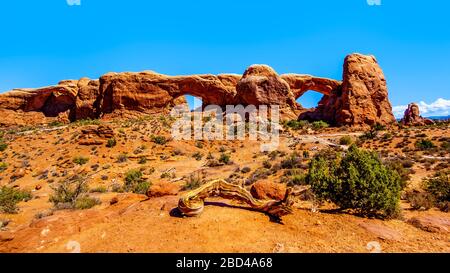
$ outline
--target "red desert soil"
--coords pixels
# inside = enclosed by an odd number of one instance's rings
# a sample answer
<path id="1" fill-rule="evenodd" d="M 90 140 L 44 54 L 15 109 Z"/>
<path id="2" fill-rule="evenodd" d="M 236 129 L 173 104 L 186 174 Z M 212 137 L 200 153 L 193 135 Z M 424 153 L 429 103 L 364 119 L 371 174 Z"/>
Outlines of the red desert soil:
<path id="1" fill-rule="evenodd" d="M 0 185 L 16 186 L 25 189 L 33 190 L 33 200 L 19 203 L 19 214 L 0 214 L 0 219 L 8 219 L 10 224 L 0 230 L 0 252 L 229 252 L 370 252 L 375 250 L 367 246 L 379 244 L 382 252 L 450 252 L 450 214 L 434 209 L 423 211 L 411 210 L 408 203 L 402 201 L 402 218 L 391 220 L 368 219 L 345 213 L 333 211 L 331 205 L 322 206 L 318 212 L 311 212 L 311 202 L 305 201 L 296 202 L 293 214 L 284 216 L 282 224 L 270 221 L 267 215 L 247 209 L 246 205 L 213 197 L 200 216 L 191 218 L 182 218 L 172 213 L 182 192 L 172 196 L 154 197 L 147 199 L 145 195 L 112 192 L 111 185 L 115 183 L 123 183 L 125 171 L 142 168 L 146 178 L 153 183 L 168 182 L 183 186 L 189 176 L 194 173 L 207 180 L 229 177 L 233 173 L 239 175 L 238 181 L 243 180 L 261 167 L 269 155 L 259 152 L 259 144 L 248 141 L 222 142 L 203 142 L 202 146 L 192 141 L 170 141 L 164 145 L 156 145 L 151 140 L 151 134 L 165 134 L 154 131 L 155 125 L 140 121 L 125 123 L 108 123 L 114 129 L 117 146 L 108 149 L 105 144 L 94 146 L 79 145 L 80 131 L 86 126 L 74 124 L 51 131 L 33 128 L 33 131 L 9 133 L 4 137 L 9 146 L 2 154 L 3 161 L 8 163 L 8 168 L 0 174 Z M 380 139 L 367 141 L 360 146 L 376 150 L 385 156 L 400 155 L 415 158 L 410 187 L 416 188 L 423 177 L 433 173 L 442 160 L 424 160 L 422 152 L 412 151 L 418 134 L 425 134 L 437 143 L 440 138 L 449 136 L 449 128 L 409 129 L 393 131 L 391 140 L 387 142 Z M 108 190 L 103 193 L 91 193 L 103 203 L 87 210 L 55 210 L 52 215 L 37 219 L 35 215 L 53 208 L 48 198 L 52 193 L 51 185 L 64 179 L 63 172 L 76 172 L 86 170 L 90 177 L 89 188 L 103 186 Z M 309 151 L 312 155 L 338 141 L 341 136 L 349 135 L 355 138 L 362 133 L 331 128 L 316 132 L 283 132 L 279 149 L 287 153 Z M 233 164 L 217 167 L 205 167 L 208 152 L 218 159 L 224 148 L 231 157 Z M 411 224 L 412 217 L 435 221 L 441 227 L 430 232 Z M 73 158 L 80 155 L 88 157 L 90 161 L 81 167 L 72 163 Z M 278 183 L 284 173 L 280 170 L 266 179 Z M 128 162 L 118 163 L 117 156 L 126 152 L 129 156 Z M 246 175 L 236 171 L 236 167 L 250 167 L 251 172 Z M 167 179 L 160 176 L 167 170 L 173 170 L 173 175 Z M 191 155 L 196 152 L 204 153 L 202 160 L 196 160 Z M 139 164 L 138 159 L 144 155 L 149 159 L 145 164 Z M 99 171 L 93 171 L 92 166 L 99 164 Z M 135 155 L 134 151 L 140 147 L 144 150 Z M 409 152 L 397 143 L 410 147 Z M 110 201 L 116 197 L 118 202 L 111 205 Z M 41 176 L 49 169 L 48 176 Z M 275 164 L 279 158 L 270 161 Z M 19 178 L 11 180 L 18 173 Z"/>

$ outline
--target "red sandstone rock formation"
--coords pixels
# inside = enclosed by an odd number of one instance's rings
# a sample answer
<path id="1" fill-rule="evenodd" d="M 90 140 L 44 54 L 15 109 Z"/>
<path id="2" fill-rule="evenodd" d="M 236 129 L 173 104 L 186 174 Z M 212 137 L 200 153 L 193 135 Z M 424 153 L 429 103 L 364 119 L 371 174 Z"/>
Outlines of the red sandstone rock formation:
<path id="1" fill-rule="evenodd" d="M 429 125 L 434 123 L 431 119 L 425 118 L 423 118 L 420 114 L 419 106 L 415 103 L 411 103 L 405 111 L 404 116 L 401 121 L 402 125 L 413 126 L 418 126 Z"/>
<path id="2" fill-rule="evenodd" d="M 299 119 L 325 120 L 336 125 L 354 125 L 359 126 L 379 124 L 389 124 L 396 121 L 392 113 L 392 107 L 389 101 L 385 77 L 375 57 L 358 54 L 351 54 L 345 58 L 343 73 L 343 81 L 341 86 L 333 91 L 330 95 L 325 95 L 319 103 L 318 107 L 313 111 L 302 114 Z"/>
<path id="3" fill-rule="evenodd" d="M 279 75 L 271 68 L 265 65 L 254 65 L 248 68 L 242 76 L 232 74 L 214 75 L 168 76 L 149 71 L 137 73 L 108 73 L 97 80 L 83 79 L 62 81 L 58 85 L 35 89 L 17 89 L 0 95 L 0 113 L 1 117 L 0 125 L 22 125 L 48 122 L 47 117 L 56 117 L 62 121 L 71 121 L 89 118 L 125 117 L 167 111 L 177 104 L 185 102 L 183 95 L 189 94 L 201 98 L 204 105 L 214 104 L 220 106 L 241 104 L 246 105 L 279 105 L 285 118 L 292 118 L 303 112 L 299 119 L 324 120 L 336 125 L 372 125 L 376 123 L 387 124 L 395 121 L 389 101 L 384 76 L 374 57 L 357 54 L 348 55 L 344 65 L 343 82 L 306 75 L 293 74 Z M 309 111 L 301 107 L 295 100 L 309 90 L 314 90 L 324 95 L 317 108 Z"/>

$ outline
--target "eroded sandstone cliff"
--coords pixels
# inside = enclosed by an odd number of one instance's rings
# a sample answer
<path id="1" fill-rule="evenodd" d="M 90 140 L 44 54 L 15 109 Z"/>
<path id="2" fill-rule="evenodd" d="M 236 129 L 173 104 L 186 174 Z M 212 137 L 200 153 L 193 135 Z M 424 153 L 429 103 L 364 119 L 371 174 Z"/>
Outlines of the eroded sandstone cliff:
<path id="1" fill-rule="evenodd" d="M 278 75 L 271 67 L 264 65 L 251 65 L 242 76 L 234 74 L 178 76 L 169 76 L 149 71 L 134 73 L 108 73 L 96 80 L 86 79 L 61 81 L 58 85 L 34 89 L 16 89 L 0 95 L 0 125 L 22 125 L 48 122 L 48 118 L 57 118 L 62 121 L 71 121 L 90 118 L 124 117 L 169 111 L 174 105 L 185 102 L 184 95 L 191 95 L 201 98 L 204 105 L 214 104 L 221 106 L 242 104 L 247 105 L 279 105 L 285 118 L 296 118 L 314 120 L 324 120 L 334 125 L 366 126 L 377 123 L 388 124 L 395 121 L 389 100 L 386 82 L 382 71 L 374 57 L 357 54 L 352 54 L 346 57 L 344 64 L 343 81 L 298 74 Z M 295 101 L 309 90 L 314 90 L 325 95 L 315 109 L 305 109 Z"/>

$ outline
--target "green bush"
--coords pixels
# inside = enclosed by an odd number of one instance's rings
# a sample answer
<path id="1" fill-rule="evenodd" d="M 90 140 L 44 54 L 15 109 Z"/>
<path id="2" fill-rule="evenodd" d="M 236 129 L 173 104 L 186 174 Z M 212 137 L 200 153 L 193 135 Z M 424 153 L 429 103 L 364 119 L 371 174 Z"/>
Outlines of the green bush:
<path id="1" fill-rule="evenodd" d="M 303 129 L 309 125 L 309 122 L 305 120 L 299 120 L 301 121 L 295 120 L 290 120 L 286 122 L 285 121 L 284 125 L 295 130 Z"/>
<path id="2" fill-rule="evenodd" d="M 132 192 L 140 194 L 145 194 L 151 185 L 150 183 L 146 181 L 143 177 L 143 173 L 139 170 L 129 170 L 125 175 L 125 181 L 124 190 L 128 192 Z"/>
<path id="3" fill-rule="evenodd" d="M 433 195 L 437 202 L 443 202 L 450 201 L 450 171 L 443 171 L 435 174 L 433 177 L 425 179 L 424 182 L 423 186 L 425 190 L 429 193 Z"/>
<path id="4" fill-rule="evenodd" d="M 226 164 L 229 164 L 230 162 L 230 155 L 223 153 L 222 153 L 219 159 L 219 162 Z"/>
<path id="5" fill-rule="evenodd" d="M 17 203 L 30 200 L 32 196 L 30 192 L 16 189 L 6 186 L 4 186 L 0 188 L 0 212 L 10 214 L 17 213 L 18 211 Z"/>
<path id="6" fill-rule="evenodd" d="M 383 164 L 376 153 L 359 149 L 353 145 L 349 149 L 345 155 L 325 153 L 320 153 L 311 160 L 309 172 L 306 179 L 316 196 L 321 200 L 330 200 L 343 209 L 354 209 L 359 213 L 365 216 L 378 216 L 383 218 L 395 216 L 399 209 L 400 192 L 402 189 L 400 176 L 396 171 L 389 168 Z"/>
<path id="7" fill-rule="evenodd" d="M 163 145 L 167 143 L 169 141 L 163 136 L 152 136 L 152 141 L 157 144 L 159 145 Z"/>
<path id="8" fill-rule="evenodd" d="M 352 142 L 353 141 L 351 137 L 349 136 L 344 136 L 339 139 L 339 144 L 342 145 L 350 145 Z"/>
<path id="9" fill-rule="evenodd" d="M 198 161 L 199 161 L 203 158 L 203 154 L 199 152 L 197 152 L 193 154 L 192 157 L 196 159 Z"/>
<path id="10" fill-rule="evenodd" d="M 285 159 L 281 161 L 281 167 L 284 169 L 293 169 L 297 167 L 301 162 L 301 159 L 299 155 L 295 152 L 293 153 Z"/>
<path id="11" fill-rule="evenodd" d="M 410 204 L 412 208 L 417 210 L 421 209 L 428 210 L 434 206 L 435 199 L 434 199 L 433 195 L 430 194 L 425 192 L 410 192 L 406 194 L 406 199 Z"/>
<path id="12" fill-rule="evenodd" d="M 74 208 L 76 203 L 77 199 L 81 197 L 89 191 L 88 187 L 86 183 L 86 175 L 75 175 L 68 178 L 63 181 L 56 186 L 52 188 L 54 192 L 50 197 L 49 200 L 51 202 L 56 206 L 54 207 L 60 207 L 60 205 L 64 205 L 64 208 Z"/>
<path id="13" fill-rule="evenodd" d="M 312 124 L 312 128 L 315 130 L 319 130 L 324 128 L 328 128 L 329 126 L 329 124 L 324 121 L 314 121 Z"/>
<path id="14" fill-rule="evenodd" d="M 123 153 L 124 154 L 119 154 L 117 157 L 117 162 L 119 163 L 123 163 L 127 161 L 128 159 L 128 155 Z"/>
<path id="15" fill-rule="evenodd" d="M 73 159 L 73 163 L 80 165 L 82 165 L 86 164 L 89 160 L 90 159 L 82 156 L 78 156 Z"/>
<path id="16" fill-rule="evenodd" d="M 183 187 L 182 189 L 185 190 L 192 190 L 197 188 L 201 186 L 201 179 L 199 175 L 190 174 L 188 181 L 186 183 Z"/>
<path id="17" fill-rule="evenodd" d="M 75 200 L 74 208 L 77 209 L 83 210 L 85 209 L 89 209 L 97 205 L 101 204 L 101 201 L 97 198 L 92 197 L 88 196 L 81 196 Z"/>
<path id="18" fill-rule="evenodd" d="M 8 145 L 0 140 L 0 152 L 2 152 L 6 150 L 8 146 Z"/>
<path id="19" fill-rule="evenodd" d="M 8 165 L 6 162 L 0 162 L 0 172 L 2 172 L 7 169 Z"/>
<path id="20" fill-rule="evenodd" d="M 115 138 L 111 138 L 107 140 L 107 144 L 105 145 L 110 148 L 111 148 L 115 146 L 116 146 L 117 142 Z"/>
<path id="21" fill-rule="evenodd" d="M 431 141 L 427 139 L 420 139 L 422 140 L 418 140 L 415 145 L 420 150 L 428 150 L 434 148 L 435 146 L 432 141 Z"/>

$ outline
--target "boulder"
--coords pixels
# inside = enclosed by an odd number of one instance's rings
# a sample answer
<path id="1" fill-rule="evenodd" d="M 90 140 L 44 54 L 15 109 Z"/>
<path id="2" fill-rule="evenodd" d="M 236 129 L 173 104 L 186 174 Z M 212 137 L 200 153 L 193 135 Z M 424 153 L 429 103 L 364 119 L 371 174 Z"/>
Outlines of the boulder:
<path id="1" fill-rule="evenodd" d="M 254 198 L 260 199 L 264 199 L 283 200 L 285 196 L 286 192 L 286 186 L 285 184 L 270 182 L 272 181 L 259 181 L 251 185 L 251 187 L 250 192 Z"/>
<path id="2" fill-rule="evenodd" d="M 415 227 L 423 230 L 428 232 L 437 233 L 450 233 L 450 219 L 445 218 L 441 217 L 426 215 L 422 216 L 420 216 L 414 217 L 408 220 L 407 222 Z"/>
<path id="3" fill-rule="evenodd" d="M 81 131 L 81 135 L 79 139 L 79 144 L 82 145 L 99 145 L 103 144 L 109 139 L 114 137 L 114 132 L 112 128 L 110 126 L 102 125 L 96 126 L 98 125 L 92 125 L 84 127 Z"/>
<path id="4" fill-rule="evenodd" d="M 177 195 L 180 189 L 178 185 L 173 183 L 160 181 L 154 184 L 149 188 L 146 194 L 149 197 L 159 197 L 169 195 Z"/>

